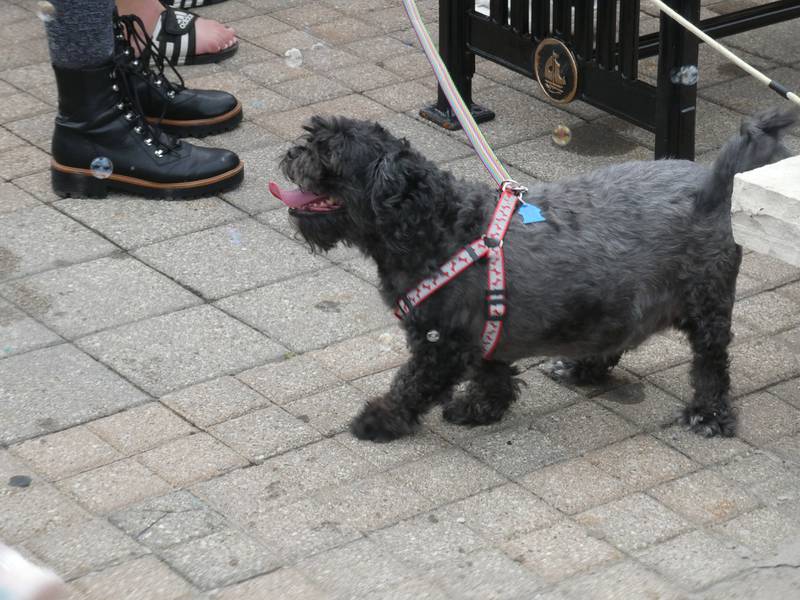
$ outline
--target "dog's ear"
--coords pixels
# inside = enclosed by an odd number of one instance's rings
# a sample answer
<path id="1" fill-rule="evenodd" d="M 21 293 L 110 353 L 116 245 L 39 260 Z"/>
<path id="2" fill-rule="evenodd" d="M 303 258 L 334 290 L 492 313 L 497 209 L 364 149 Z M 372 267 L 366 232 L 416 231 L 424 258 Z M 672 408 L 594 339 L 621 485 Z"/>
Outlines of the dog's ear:
<path id="1" fill-rule="evenodd" d="M 425 246 L 430 242 L 433 226 L 432 219 L 434 212 L 434 193 L 428 184 L 430 175 L 429 170 L 415 153 L 409 147 L 407 143 L 402 149 L 387 155 L 376 161 L 373 174 L 370 201 L 375 217 L 375 224 L 387 247 L 394 252 L 404 254 Z"/>

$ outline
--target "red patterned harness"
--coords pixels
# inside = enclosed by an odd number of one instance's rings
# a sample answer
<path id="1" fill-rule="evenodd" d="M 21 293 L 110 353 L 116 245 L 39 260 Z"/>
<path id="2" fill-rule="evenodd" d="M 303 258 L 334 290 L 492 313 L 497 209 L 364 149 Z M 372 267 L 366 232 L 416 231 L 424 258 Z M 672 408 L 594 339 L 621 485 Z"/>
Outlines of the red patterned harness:
<path id="1" fill-rule="evenodd" d="M 515 211 L 521 202 L 521 194 L 525 189 L 511 182 L 505 182 L 501 188 L 501 194 L 486 233 L 480 238 L 464 247 L 441 266 L 437 274 L 425 279 L 397 300 L 395 314 L 400 320 L 410 314 L 412 310 L 471 266 L 488 255 L 488 284 L 486 294 L 487 314 L 481 340 L 482 353 L 485 360 L 490 360 L 499 342 L 506 310 L 506 281 L 503 246 L 503 240 Z"/>

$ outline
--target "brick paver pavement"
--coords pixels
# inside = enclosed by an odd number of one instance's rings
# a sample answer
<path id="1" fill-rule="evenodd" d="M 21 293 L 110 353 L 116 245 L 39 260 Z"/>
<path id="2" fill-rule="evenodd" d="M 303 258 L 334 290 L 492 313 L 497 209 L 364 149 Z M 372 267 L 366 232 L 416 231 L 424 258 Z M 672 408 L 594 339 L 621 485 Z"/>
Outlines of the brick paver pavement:
<path id="1" fill-rule="evenodd" d="M 500 424 L 467 430 L 449 425 L 433 410 L 416 436 L 383 446 L 356 441 L 345 427 L 364 399 L 383 390 L 406 354 L 401 334 L 378 297 L 374 267 L 348 248 L 314 257 L 294 238 L 284 211 L 266 192 L 267 178 L 282 180 L 276 163 L 307 117 L 322 112 L 379 120 L 460 177 L 486 178 L 461 134 L 435 129 L 415 116 L 419 106 L 434 99 L 435 83 L 398 3 L 392 0 L 228 0 L 201 13 L 233 24 L 242 39 L 238 56 L 223 64 L 183 69 L 189 85 L 225 88 L 242 98 L 247 121 L 236 131 L 206 141 L 238 151 L 247 163 L 247 180 L 240 189 L 217 198 L 186 202 L 157 202 L 117 196 L 105 200 L 57 199 L 49 189 L 48 146 L 57 101 L 44 39 L 33 0 L 2 0 L 0 11 L 0 465 L 0 538 L 65 576 L 74 599 L 489 599 L 800 598 L 800 270 L 753 252 L 745 256 L 740 277 L 731 365 L 741 428 L 736 438 L 704 440 L 670 424 L 671 415 L 688 399 L 688 345 L 676 334 L 661 335 L 624 359 L 611 384 L 601 389 L 575 390 L 551 382 L 528 360 L 522 398 Z M 544 102 L 532 82 L 479 59 L 475 97 L 499 112 L 485 132 L 516 177 L 550 179 L 627 159 L 651 157 L 653 137 L 578 102 L 560 109 Z M 709 161 L 746 112 L 778 100 L 705 49 L 702 53 L 698 135 L 699 161 Z M 729 44 L 792 88 L 800 87 L 800 38 L 796 21 L 727 39 Z M 548 137 L 559 123 L 572 127 L 573 144 L 557 148 Z M 294 46 L 303 52 L 302 66 L 288 67 L 282 54 Z M 436 1 L 425 0 L 419 4 L 435 32 Z M 14 474 L 33 478 L 29 488 L 7 485 Z M 711 0 L 703 10 L 725 11 Z"/>

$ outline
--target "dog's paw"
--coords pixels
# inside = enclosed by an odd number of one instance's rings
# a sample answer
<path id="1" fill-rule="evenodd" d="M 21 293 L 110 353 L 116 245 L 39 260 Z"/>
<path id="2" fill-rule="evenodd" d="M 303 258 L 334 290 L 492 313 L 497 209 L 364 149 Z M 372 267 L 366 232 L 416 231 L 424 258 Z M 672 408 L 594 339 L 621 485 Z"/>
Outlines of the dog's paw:
<path id="1" fill-rule="evenodd" d="M 413 419 L 409 419 L 403 415 L 398 414 L 396 408 L 390 407 L 379 399 L 369 402 L 353 420 L 350 426 L 351 433 L 359 439 L 377 442 L 388 442 L 409 434 L 413 431 L 415 423 Z"/>
<path id="2" fill-rule="evenodd" d="M 616 364 L 616 360 L 609 360 L 598 358 L 588 358 L 579 360 L 558 359 L 543 364 L 541 368 L 545 374 L 557 382 L 571 385 L 582 386 L 602 385 L 609 380 L 611 371 Z"/>
<path id="3" fill-rule="evenodd" d="M 485 402 L 477 401 L 468 397 L 466 398 L 454 398 L 443 405 L 442 410 L 442 415 L 445 420 L 451 423 L 459 425 L 487 425 L 498 421 L 502 418 L 504 411 L 494 409 Z"/>
<path id="4" fill-rule="evenodd" d="M 734 435 L 736 426 L 736 416 L 730 411 L 717 411 L 706 408 L 693 406 L 689 406 L 682 411 L 678 418 L 678 422 L 685 427 L 693 432 L 706 437 L 720 436 L 725 437 L 731 437 Z"/>
<path id="5" fill-rule="evenodd" d="M 559 359 L 557 360 L 549 361 L 542 365 L 541 369 L 547 376 L 556 381 L 562 383 L 571 383 L 574 381 L 575 363 L 564 359 Z"/>

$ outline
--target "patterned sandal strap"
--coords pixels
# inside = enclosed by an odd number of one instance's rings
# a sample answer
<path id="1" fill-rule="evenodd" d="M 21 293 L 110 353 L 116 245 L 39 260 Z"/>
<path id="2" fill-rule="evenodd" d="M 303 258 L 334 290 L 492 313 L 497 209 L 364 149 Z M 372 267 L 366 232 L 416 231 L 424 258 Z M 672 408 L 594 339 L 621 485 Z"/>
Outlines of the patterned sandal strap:
<path id="1" fill-rule="evenodd" d="M 205 0 L 167 0 L 164 4 L 173 8 L 178 9 L 191 9 L 205 5 Z"/>
<path id="2" fill-rule="evenodd" d="M 157 43 L 160 52 L 174 65 L 180 65 L 185 63 L 186 57 L 194 55 L 196 51 L 196 15 L 187 12 L 167 7 L 157 22 L 151 38 Z"/>

